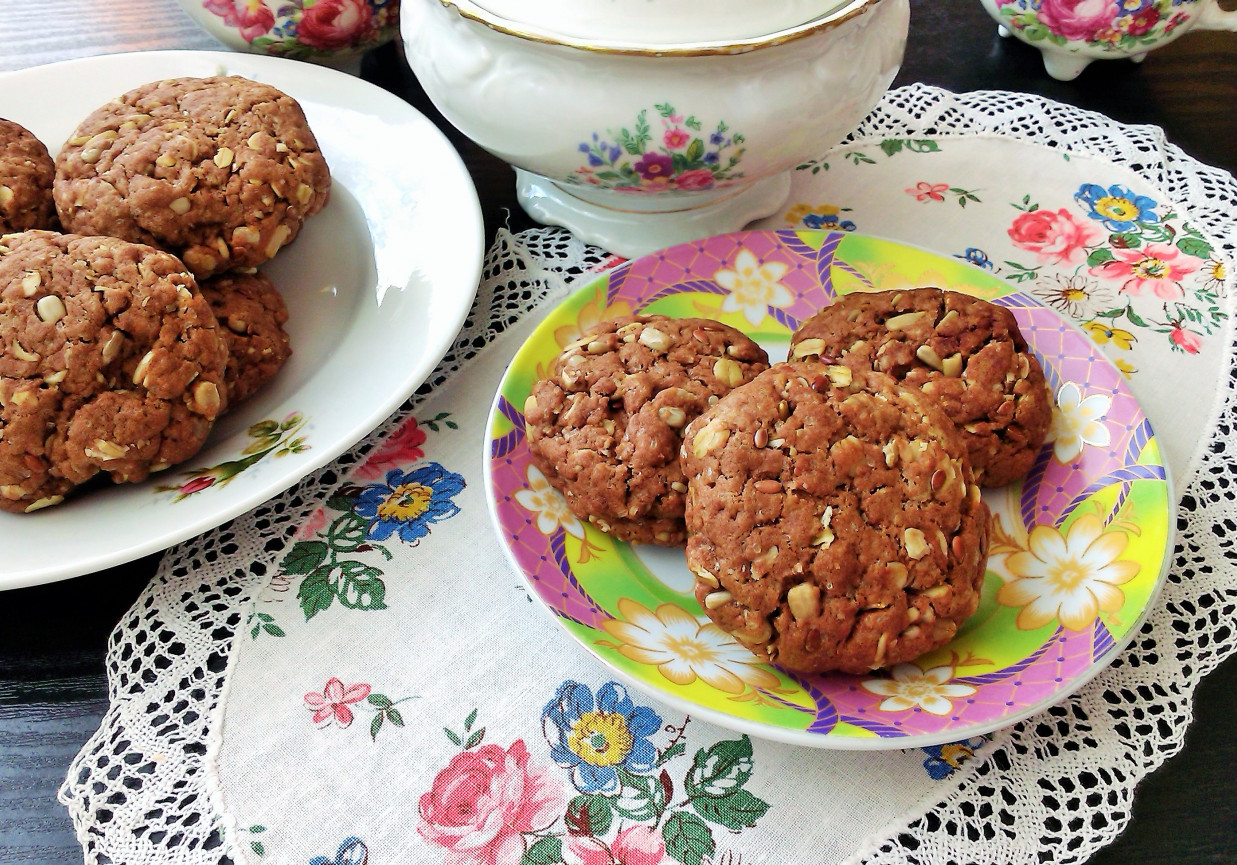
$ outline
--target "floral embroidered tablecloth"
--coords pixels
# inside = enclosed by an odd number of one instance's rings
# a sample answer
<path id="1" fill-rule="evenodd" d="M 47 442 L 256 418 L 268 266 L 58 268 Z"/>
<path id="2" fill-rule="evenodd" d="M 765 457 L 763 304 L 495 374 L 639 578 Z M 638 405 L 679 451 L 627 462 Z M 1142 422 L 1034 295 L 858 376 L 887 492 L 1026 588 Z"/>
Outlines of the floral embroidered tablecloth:
<path id="1" fill-rule="evenodd" d="M 110 657 L 115 705 L 76 762 L 62 791 L 91 861 L 287 863 L 326 865 L 407 862 L 461 865 L 756 865 L 760 863 L 897 863 L 908 859 L 996 863 L 1080 860 L 1120 831 L 1135 784 L 1181 743 L 1192 686 L 1235 647 L 1215 610 L 1226 609 L 1224 554 L 1209 528 L 1232 513 L 1212 479 L 1233 473 L 1221 446 L 1231 434 L 1221 404 L 1232 410 L 1232 264 L 1237 221 L 1213 202 L 1237 204 L 1237 184 L 1228 175 L 1191 163 L 1153 133 L 1019 94 L 955 94 L 912 86 L 891 92 L 848 142 L 799 167 L 787 208 L 763 225 L 837 229 L 900 239 L 1012 282 L 1079 326 L 1120 367 L 1153 424 L 1182 497 L 1177 554 L 1161 601 L 1124 656 L 1063 704 L 997 734 L 921 749 L 864 753 L 795 747 L 712 726 L 625 686 L 558 628 L 508 563 L 491 524 L 483 482 L 490 401 L 516 349 L 567 288 L 556 276 L 540 307 L 506 319 L 508 329 L 423 402 L 394 420 L 382 441 L 258 511 L 176 550 L 118 630 Z M 482 299 L 526 297 L 530 283 L 603 258 L 552 231 L 500 236 L 490 255 Z M 887 679 L 888 711 L 940 711 L 959 695 L 952 683 L 926 675 L 913 682 Z M 722 645 L 688 658 L 667 638 L 647 659 L 723 681 L 736 662 Z M 562 500 L 532 476 L 516 498 L 531 525 L 549 533 L 565 519 Z M 1071 447 L 1096 444 L 1090 404 L 1061 388 L 1058 437 Z M 931 282 L 933 269 L 912 257 L 854 277 L 873 289 Z M 775 279 L 735 281 L 730 310 L 767 309 L 783 298 Z M 1080 519 L 1061 542 L 1086 545 L 1095 527 Z M 604 311 L 593 307 L 557 338 L 566 341 Z M 674 621 L 647 624 L 673 638 Z M 1062 809 L 1082 822 L 1062 829 Z"/>
<path id="2" fill-rule="evenodd" d="M 488 403 L 534 315 L 494 343 L 447 392 L 426 403 L 334 491 L 286 550 L 267 589 L 250 604 L 233 653 L 217 760 L 219 808 L 242 841 L 238 860 L 327 863 L 414 862 L 627 865 L 835 861 L 851 858 L 869 839 L 942 798 L 991 742 L 982 738 L 918 750 L 872 754 L 824 752 L 771 743 L 704 724 L 623 687 L 556 628 L 505 561 L 490 524 L 481 476 Z M 1152 417 L 1176 475 L 1184 480 L 1216 408 L 1212 388 L 1181 401 L 1182 386 L 1222 375 L 1228 329 L 1226 258 L 1159 190 L 1114 164 L 997 137 L 856 140 L 800 168 L 788 212 L 767 224 L 864 231 L 915 242 L 1011 280 L 1081 326 L 1125 372 Z M 952 684 L 924 681 L 889 696 L 896 709 L 936 710 L 953 695 Z M 562 502 L 548 487 L 534 484 L 518 499 L 532 519 L 557 528 Z M 908 266 L 863 275 L 876 289 L 923 283 L 934 275 Z M 737 307 L 777 304 L 777 285 L 755 281 L 734 288 Z M 668 658 L 703 676 L 732 674 L 721 649 L 709 658 Z M 1075 433 L 1087 436 L 1087 405 L 1077 405 Z"/>

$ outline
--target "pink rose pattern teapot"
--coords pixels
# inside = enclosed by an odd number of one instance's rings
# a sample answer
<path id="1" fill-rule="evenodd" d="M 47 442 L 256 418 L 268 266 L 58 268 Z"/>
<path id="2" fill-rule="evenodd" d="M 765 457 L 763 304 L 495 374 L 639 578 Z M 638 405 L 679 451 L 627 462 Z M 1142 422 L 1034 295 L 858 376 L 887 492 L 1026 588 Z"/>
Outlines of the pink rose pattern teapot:
<path id="1" fill-rule="evenodd" d="M 1149 50 L 1172 41 L 1191 28 L 1237 31 L 1237 11 L 1222 10 L 1216 0 L 980 0 L 985 8 L 998 21 L 1002 36 L 1013 36 L 1042 50 L 1046 72 L 1060 80 L 1073 80 L 1093 59 L 1126 58 L 1140 62 Z"/>

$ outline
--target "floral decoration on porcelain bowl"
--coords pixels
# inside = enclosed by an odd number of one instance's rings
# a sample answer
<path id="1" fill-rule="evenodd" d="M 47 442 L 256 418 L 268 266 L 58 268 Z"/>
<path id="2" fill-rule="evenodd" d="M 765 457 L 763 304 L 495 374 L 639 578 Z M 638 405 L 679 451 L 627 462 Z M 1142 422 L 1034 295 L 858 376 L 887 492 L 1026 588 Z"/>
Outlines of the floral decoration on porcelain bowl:
<path id="1" fill-rule="evenodd" d="M 182 6 L 210 33 L 233 48 L 301 60 L 325 60 L 356 54 L 390 41 L 399 32 L 399 0 L 181 0 Z"/>

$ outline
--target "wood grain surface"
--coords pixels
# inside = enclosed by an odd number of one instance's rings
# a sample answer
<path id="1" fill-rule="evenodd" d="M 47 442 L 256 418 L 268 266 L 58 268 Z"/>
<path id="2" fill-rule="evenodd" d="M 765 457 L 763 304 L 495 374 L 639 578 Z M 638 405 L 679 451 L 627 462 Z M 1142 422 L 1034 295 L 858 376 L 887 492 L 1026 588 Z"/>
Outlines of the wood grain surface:
<path id="1" fill-rule="evenodd" d="M 82 853 L 65 812 L 54 797 L 72 758 L 98 724 L 108 704 L 104 660 L 109 633 L 156 570 L 158 555 L 100 573 L 0 594 L 0 865 L 82 862 Z M 1143 65 L 1111 60 L 1093 64 L 1074 83 L 1055 82 L 1044 73 L 1038 52 L 1019 42 L 998 38 L 995 25 L 976 0 L 912 0 L 912 34 L 898 85 L 917 81 L 954 90 L 999 89 L 1030 92 L 1106 114 L 1122 122 L 1161 125 L 1172 141 L 1198 160 L 1237 173 L 1237 33 L 1193 33 L 1151 54 Z M 1095 865 L 1229 865 L 1237 860 L 1237 740 L 1229 732 L 1237 712 L 1237 662 L 1230 660 L 1204 680 L 1197 692 L 1185 750 L 1138 787 L 1130 826 L 1121 838 L 1090 860 Z M 479 190 L 489 237 L 501 224 L 517 230 L 534 225 L 515 203 L 512 170 L 450 129 L 428 103 L 394 44 L 372 53 L 363 64 L 362 75 L 405 98 L 441 125 L 463 156 Z"/>

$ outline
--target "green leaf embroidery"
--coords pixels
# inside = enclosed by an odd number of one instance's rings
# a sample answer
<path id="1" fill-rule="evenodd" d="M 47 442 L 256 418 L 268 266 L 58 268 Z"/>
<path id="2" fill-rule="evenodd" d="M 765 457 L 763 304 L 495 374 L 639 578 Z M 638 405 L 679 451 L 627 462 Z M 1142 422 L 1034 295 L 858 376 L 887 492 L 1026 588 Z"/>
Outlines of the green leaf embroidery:
<path id="1" fill-rule="evenodd" d="M 678 756 L 685 752 L 686 748 L 686 744 L 680 741 L 676 743 L 666 750 L 657 760 L 657 765 L 661 765 Z"/>
<path id="2" fill-rule="evenodd" d="M 314 540 L 310 541 L 300 541 L 294 544 L 289 552 L 280 563 L 280 569 L 283 574 L 292 575 L 309 574 L 317 568 L 326 560 L 328 553 L 327 544 L 321 541 Z"/>
<path id="3" fill-rule="evenodd" d="M 283 637 L 287 634 L 277 625 L 268 623 L 262 624 L 262 629 L 269 634 L 276 637 Z"/>
<path id="4" fill-rule="evenodd" d="M 704 796 L 721 797 L 743 786 L 750 777 L 753 770 L 751 739 L 745 735 L 738 740 L 725 740 L 717 742 L 710 749 L 697 751 L 685 783 L 686 791 L 690 797 Z"/>
<path id="5" fill-rule="evenodd" d="M 260 857 L 265 855 L 265 849 L 263 844 L 259 841 L 251 841 L 250 846 L 253 852 Z"/>
<path id="6" fill-rule="evenodd" d="M 443 730 L 451 742 L 457 746 L 462 746 L 462 741 L 458 735 L 448 728 L 444 727 Z"/>
<path id="7" fill-rule="evenodd" d="M 568 805 L 565 818 L 569 830 L 574 834 L 600 836 L 608 832 L 613 820 L 613 809 L 609 800 L 605 796 L 589 795 L 579 795 L 572 799 Z"/>
<path id="8" fill-rule="evenodd" d="M 1199 258 L 1209 258 L 1214 252 L 1212 245 L 1204 240 L 1200 238 L 1192 236 L 1184 236 L 1176 241 L 1177 248 L 1186 254 L 1192 256 Z"/>
<path id="9" fill-rule="evenodd" d="M 395 726 L 404 727 L 404 721 L 400 712 L 394 708 L 389 708 L 385 713 L 393 725 Z"/>
<path id="10" fill-rule="evenodd" d="M 1087 261 L 1088 266 L 1093 267 L 1100 265 L 1106 262 L 1114 260 L 1114 256 L 1110 249 L 1105 248 L 1101 248 L 1092 251 L 1088 256 Z"/>
<path id="11" fill-rule="evenodd" d="M 667 854 L 673 859 L 686 865 L 700 865 L 705 857 L 712 857 L 716 848 L 710 828 L 698 817 L 688 812 L 674 812 L 668 819 L 662 832 Z"/>
<path id="12" fill-rule="evenodd" d="M 381 709 L 391 708 L 392 703 L 390 698 L 382 694 L 372 693 L 367 698 L 367 702 L 371 705 Z"/>
<path id="13" fill-rule="evenodd" d="M 349 609 L 368 610 L 376 610 L 385 609 L 385 584 L 380 578 L 382 574 L 380 570 L 355 561 L 346 561 L 338 563 L 341 571 L 342 582 L 337 591 L 340 602 Z"/>
<path id="14" fill-rule="evenodd" d="M 725 796 L 719 797 L 699 796 L 691 799 L 691 806 L 700 816 L 709 821 L 733 830 L 754 826 L 757 820 L 769 810 L 769 804 L 743 789 L 739 789 Z"/>
<path id="15" fill-rule="evenodd" d="M 384 718 L 384 714 L 380 712 L 374 716 L 370 726 L 371 739 L 376 741 L 376 737 L 383 724 Z"/>
<path id="16" fill-rule="evenodd" d="M 562 842 L 560 838 L 552 837 L 545 837 L 540 839 L 530 847 L 521 860 L 521 865 L 554 865 L 563 861 L 562 854 Z"/>
<path id="17" fill-rule="evenodd" d="M 465 745 L 464 744 L 465 749 L 470 749 L 478 745 L 482 740 L 486 731 L 483 726 L 471 734 Z"/>
<path id="18" fill-rule="evenodd" d="M 896 154 L 902 151 L 904 147 L 904 142 L 900 139 L 887 139 L 880 142 L 880 147 L 887 157 L 891 157 Z"/>
<path id="19" fill-rule="evenodd" d="M 316 615 L 330 607 L 335 597 L 335 589 L 329 578 L 330 570 L 320 568 L 305 578 L 298 589 L 297 597 L 307 622 Z"/>
<path id="20" fill-rule="evenodd" d="M 326 532 L 326 542 L 332 551 L 339 553 L 348 553 L 356 551 L 366 540 L 369 527 L 369 521 L 351 511 L 347 511 L 333 521 Z"/>
<path id="21" fill-rule="evenodd" d="M 622 771 L 620 777 L 622 788 L 619 796 L 611 800 L 612 806 L 616 812 L 632 820 L 643 822 L 651 821 L 658 818 L 664 812 L 666 803 L 665 790 L 659 779 L 651 777 L 634 775 L 628 772 Z"/>

